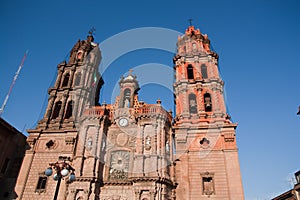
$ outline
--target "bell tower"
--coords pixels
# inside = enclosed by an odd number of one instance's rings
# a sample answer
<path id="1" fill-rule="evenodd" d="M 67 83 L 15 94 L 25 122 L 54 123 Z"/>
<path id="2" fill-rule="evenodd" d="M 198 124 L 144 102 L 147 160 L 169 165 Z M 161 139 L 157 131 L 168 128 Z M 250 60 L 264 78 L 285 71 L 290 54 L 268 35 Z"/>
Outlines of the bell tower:
<path id="1" fill-rule="evenodd" d="M 94 43 L 94 39 L 92 35 L 88 35 L 86 40 L 78 40 L 70 52 L 70 57 L 68 62 L 64 61 L 57 66 L 58 72 L 56 81 L 54 86 L 48 89 L 49 96 L 47 109 L 43 118 L 39 123 L 39 127 L 44 128 L 60 128 L 68 126 L 74 126 L 74 124 L 82 114 L 84 109 L 93 106 L 98 105 L 100 89 L 104 83 L 98 71 L 98 67 L 101 60 L 101 53 L 98 44 Z"/>
<path id="2" fill-rule="evenodd" d="M 218 54 L 211 49 L 210 41 L 207 35 L 201 33 L 199 29 L 195 29 L 194 26 L 189 26 L 186 30 L 184 36 L 179 36 L 177 44 L 177 53 L 173 59 L 176 79 L 174 85 L 174 93 L 176 108 L 176 115 L 174 121 L 174 125 L 176 152 L 176 180 L 178 184 L 176 191 L 176 197 L 179 199 L 206 199 L 212 197 L 220 199 L 243 199 L 243 191 L 238 156 L 238 151 L 236 143 L 236 135 L 235 131 L 237 124 L 232 123 L 229 116 L 226 111 L 223 92 L 224 83 L 220 77 L 218 67 Z"/>
<path id="3" fill-rule="evenodd" d="M 86 114 L 91 107 L 97 107 L 101 110 L 102 106 L 97 106 L 100 89 L 103 84 L 98 68 L 101 58 L 101 53 L 98 44 L 94 43 L 94 39 L 92 35 L 88 35 L 86 40 L 80 40 L 75 44 L 70 53 L 69 61 L 60 63 L 57 67 L 58 71 L 56 80 L 54 85 L 48 89 L 49 98 L 47 107 L 43 117 L 34 129 L 27 130 L 29 134 L 27 141 L 29 145 L 25 155 L 15 189 L 19 199 L 52 199 L 54 195 L 58 195 L 58 199 L 66 199 L 66 194 L 69 193 L 69 199 L 72 199 L 72 195 L 87 195 L 82 190 L 90 187 L 90 179 L 95 179 L 95 175 L 88 174 L 83 166 L 85 160 L 91 163 L 96 154 L 94 149 L 90 149 L 88 144 L 101 137 L 98 137 L 100 131 L 92 134 L 97 127 L 92 125 L 97 124 L 99 127 L 99 121 L 93 122 L 98 119 L 93 117 L 94 121 L 88 121 Z M 77 178 L 73 185 L 81 190 L 68 189 L 68 180 L 64 179 L 64 184 L 59 184 L 50 177 L 45 176 L 45 169 L 49 167 L 49 163 L 56 163 L 58 160 L 68 162 L 76 168 L 76 174 Z M 90 127 L 86 128 L 85 123 L 93 123 Z M 90 166 L 89 172 L 94 170 Z M 94 164 L 95 169 L 99 165 Z M 91 165 L 86 164 L 87 168 Z M 85 156 L 90 159 L 85 159 Z"/>

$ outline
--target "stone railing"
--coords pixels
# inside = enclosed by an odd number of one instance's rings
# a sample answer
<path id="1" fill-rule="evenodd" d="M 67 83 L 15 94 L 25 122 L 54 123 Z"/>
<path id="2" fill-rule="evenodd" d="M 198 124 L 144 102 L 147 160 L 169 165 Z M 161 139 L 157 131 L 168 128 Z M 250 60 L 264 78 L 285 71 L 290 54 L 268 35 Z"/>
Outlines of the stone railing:
<path id="1" fill-rule="evenodd" d="M 172 115 L 164 109 L 159 105 L 155 105 L 151 104 L 153 105 L 146 105 L 136 108 L 132 108 L 126 109 L 129 115 L 130 115 L 143 116 L 141 115 L 148 116 L 161 115 L 166 117 L 171 123 L 172 121 Z M 108 110 L 103 106 L 94 106 L 96 107 L 92 107 L 85 110 L 83 115 L 86 117 L 100 117 L 106 115 L 110 115 L 110 117 L 114 117 L 111 115 L 114 115 L 113 112 L 108 112 Z M 125 112 L 121 109 L 122 110 L 116 110 L 122 113 Z"/>
<path id="2" fill-rule="evenodd" d="M 157 115 L 162 114 L 160 115 L 165 115 L 170 122 L 172 122 L 172 118 L 171 114 L 161 107 L 162 106 L 156 105 L 147 105 L 140 107 L 136 109 L 136 114 L 139 115 Z"/>
<path id="3" fill-rule="evenodd" d="M 85 110 L 84 112 L 84 116 L 97 117 L 103 116 L 105 113 L 105 108 L 102 106 L 96 106 Z"/>

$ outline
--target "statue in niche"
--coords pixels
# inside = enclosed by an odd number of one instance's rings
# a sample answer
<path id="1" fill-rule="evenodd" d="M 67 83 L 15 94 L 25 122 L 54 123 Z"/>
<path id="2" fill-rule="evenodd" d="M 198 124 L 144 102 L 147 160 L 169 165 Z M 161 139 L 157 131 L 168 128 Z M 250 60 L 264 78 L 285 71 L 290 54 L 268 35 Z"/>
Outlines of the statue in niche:
<path id="1" fill-rule="evenodd" d="M 124 90 L 124 94 L 123 105 L 124 108 L 129 108 L 130 106 L 130 102 L 131 90 L 127 88 L 127 89 Z"/>
<path id="2" fill-rule="evenodd" d="M 146 141 L 146 145 L 150 145 L 151 144 L 151 140 L 149 136 L 147 136 Z"/>
<path id="3" fill-rule="evenodd" d="M 86 146 L 88 150 L 91 150 L 92 149 L 92 145 L 93 141 L 92 138 L 88 138 Z"/>
<path id="4" fill-rule="evenodd" d="M 124 108 L 129 108 L 130 106 L 130 102 L 128 98 L 126 98 L 124 102 Z"/>
<path id="5" fill-rule="evenodd" d="M 145 140 L 145 146 L 146 150 L 150 150 L 151 148 L 151 139 L 148 135 Z"/>
<path id="6" fill-rule="evenodd" d="M 166 151 L 168 154 L 170 150 L 170 146 L 168 141 L 166 141 L 166 145 L 165 149 L 166 147 Z"/>

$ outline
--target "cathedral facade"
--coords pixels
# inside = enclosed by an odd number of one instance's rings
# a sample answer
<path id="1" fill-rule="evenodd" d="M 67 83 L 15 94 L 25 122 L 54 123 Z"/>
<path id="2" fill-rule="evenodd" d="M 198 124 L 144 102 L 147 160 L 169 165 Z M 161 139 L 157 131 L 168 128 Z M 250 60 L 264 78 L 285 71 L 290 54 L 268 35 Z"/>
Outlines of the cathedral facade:
<path id="1" fill-rule="evenodd" d="M 47 109 L 43 118 L 39 122 L 35 129 L 28 130 L 29 135 L 27 141 L 30 146 L 26 153 L 17 182 L 15 190 L 19 199 L 40 199 L 97 200 L 141 200 L 230 199 L 235 200 L 244 199 L 239 163 L 235 129 L 237 125 L 231 122 L 230 117 L 227 113 L 223 93 L 223 87 L 224 83 L 219 76 L 218 65 L 218 54 L 211 50 L 208 36 L 201 33 L 199 29 L 189 26 L 183 35 L 178 37 L 177 52 L 173 59 L 175 76 L 174 87 L 174 100 L 177 112 L 173 114 L 163 108 L 159 99 L 152 105 L 139 100 L 138 95 L 139 86 L 138 79 L 132 72 L 119 80 L 120 91 L 113 104 L 99 104 L 99 96 L 101 88 L 104 82 L 98 70 L 98 66 L 101 61 L 101 52 L 92 35 L 88 36 L 86 40 L 79 40 L 71 50 L 69 61 L 58 64 L 58 75 L 54 86 L 48 89 L 49 96 Z"/>

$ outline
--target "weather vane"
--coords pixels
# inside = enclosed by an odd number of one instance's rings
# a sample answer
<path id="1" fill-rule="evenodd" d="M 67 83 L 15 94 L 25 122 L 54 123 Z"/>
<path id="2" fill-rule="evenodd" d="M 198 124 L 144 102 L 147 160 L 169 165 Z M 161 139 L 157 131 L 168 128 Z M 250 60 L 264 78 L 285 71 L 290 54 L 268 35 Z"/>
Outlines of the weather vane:
<path id="1" fill-rule="evenodd" d="M 94 35 L 94 33 L 96 30 L 93 26 L 89 31 L 88 33 L 91 35 Z"/>
<path id="2" fill-rule="evenodd" d="M 191 19 L 188 19 L 190 26 L 192 26 L 192 23 L 193 19 L 189 18 Z"/>

